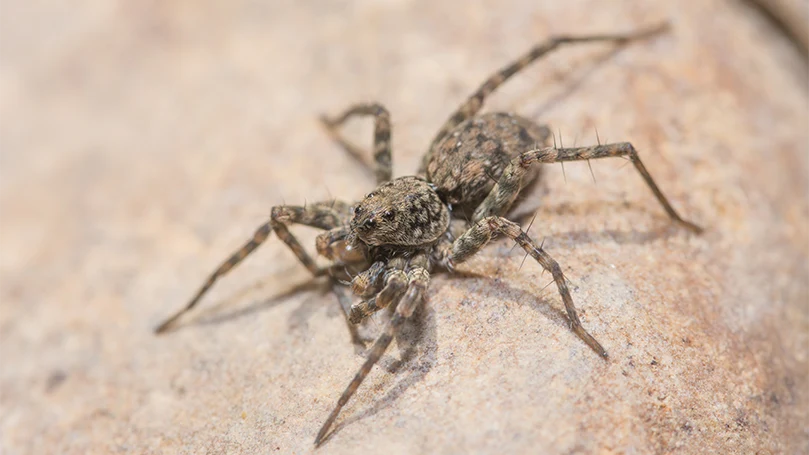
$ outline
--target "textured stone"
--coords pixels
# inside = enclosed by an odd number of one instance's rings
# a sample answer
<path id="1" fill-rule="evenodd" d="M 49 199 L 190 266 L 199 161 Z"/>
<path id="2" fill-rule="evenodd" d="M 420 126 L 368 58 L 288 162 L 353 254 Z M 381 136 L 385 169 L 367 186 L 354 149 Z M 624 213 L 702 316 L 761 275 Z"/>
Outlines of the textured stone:
<path id="1" fill-rule="evenodd" d="M 606 363 L 568 330 L 561 301 L 546 275 L 502 238 L 461 268 L 469 277 L 435 275 L 427 305 L 337 419 L 336 431 L 317 453 L 797 453 L 809 451 L 809 279 L 809 203 L 807 193 L 809 95 L 803 58 L 753 9 L 736 2 L 534 1 L 420 2 L 416 1 L 304 2 L 283 1 L 41 2 L 3 2 L 0 18 L 0 220 L 0 350 L 0 450 L 4 453 L 308 453 L 319 426 L 360 364 L 334 299 L 278 241 L 271 241 L 218 286 L 177 332 L 157 338 L 151 330 L 189 298 L 211 270 L 265 221 L 273 205 L 362 195 L 373 186 L 373 176 L 339 150 L 317 124 L 317 116 L 363 100 L 380 100 L 392 111 L 395 176 L 414 172 L 431 136 L 456 106 L 491 72 L 550 34 L 624 30 L 669 18 L 672 33 L 616 51 L 597 45 L 566 49 L 533 66 L 491 98 L 487 111 L 508 110 L 550 124 L 566 144 L 601 141 L 632 141 L 676 208 L 708 230 L 697 237 L 671 224 L 632 167 L 619 160 L 592 162 L 595 184 L 586 163 L 547 167 L 517 212 L 538 214 L 530 231 L 564 267 L 585 325 L 610 352 Z M 357 123 L 347 130 L 356 141 L 370 142 L 370 126 Z M 311 248 L 314 231 L 295 230 Z M 384 321 L 380 318 L 362 329 L 371 336 Z"/>

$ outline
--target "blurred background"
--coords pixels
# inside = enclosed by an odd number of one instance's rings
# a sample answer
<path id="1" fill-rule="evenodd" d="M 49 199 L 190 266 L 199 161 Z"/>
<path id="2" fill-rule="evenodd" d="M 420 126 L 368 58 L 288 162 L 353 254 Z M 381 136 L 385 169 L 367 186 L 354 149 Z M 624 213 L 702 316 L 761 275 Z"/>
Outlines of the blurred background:
<path id="1" fill-rule="evenodd" d="M 381 101 L 393 113 L 394 176 L 413 174 L 428 143 L 442 122 L 489 74 L 549 35 L 626 31 L 668 19 L 671 33 L 617 50 L 607 44 L 562 49 L 510 81 L 487 104 L 487 111 L 508 110 L 550 125 L 566 144 L 602 142 L 632 141 L 662 188 L 682 214 L 709 229 L 695 237 L 671 225 L 632 167 L 619 160 L 593 163 L 595 182 L 586 164 L 547 168 L 523 211 L 538 213 L 530 235 L 542 239 L 576 285 L 574 297 L 588 327 L 609 349 L 611 361 L 601 362 L 568 330 L 558 297 L 542 276 L 502 239 L 466 269 L 490 278 L 435 278 L 412 359 L 395 369 L 401 351 L 393 347 L 345 411 L 322 453 L 461 453 L 671 453 L 806 453 L 809 449 L 809 168 L 809 89 L 806 81 L 809 4 L 805 0 L 656 2 L 573 0 L 564 2 L 508 1 L 98 1 L 0 1 L 0 449 L 1 453 L 306 453 L 321 422 L 363 358 L 354 353 L 333 297 L 275 240 L 215 288 L 197 315 L 175 333 L 155 338 L 151 329 L 183 304 L 210 271 L 266 220 L 272 206 L 338 198 L 354 200 L 373 188 L 373 176 L 331 142 L 316 120 L 358 101 Z M 357 121 L 345 128 L 353 141 L 371 144 L 370 122 Z M 313 246 L 314 230 L 300 230 L 305 245 Z"/>

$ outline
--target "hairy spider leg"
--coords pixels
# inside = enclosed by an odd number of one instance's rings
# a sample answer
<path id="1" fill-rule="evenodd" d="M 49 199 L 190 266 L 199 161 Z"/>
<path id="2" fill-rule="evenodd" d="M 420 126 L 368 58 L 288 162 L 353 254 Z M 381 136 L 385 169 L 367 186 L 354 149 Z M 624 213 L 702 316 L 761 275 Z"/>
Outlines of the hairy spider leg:
<path id="1" fill-rule="evenodd" d="M 400 329 L 404 321 L 411 317 L 417 306 L 423 301 L 425 292 L 429 284 L 430 278 L 428 269 L 429 263 L 427 256 L 422 254 L 412 259 L 409 268 L 406 273 L 408 281 L 407 288 L 396 305 L 393 315 L 381 334 L 375 342 L 366 360 L 338 400 L 337 404 L 324 423 L 318 433 L 314 442 L 316 446 L 322 443 L 328 431 L 341 410 L 353 395 L 374 366 L 382 356 Z"/>
<path id="2" fill-rule="evenodd" d="M 650 174 L 641 161 L 635 148 L 628 142 L 617 143 L 575 148 L 561 148 L 549 147 L 525 152 L 513 159 L 487 197 L 475 211 L 471 221 L 475 222 L 490 216 L 501 216 L 508 210 L 518 195 L 522 179 L 534 163 L 550 163 L 587 160 L 611 157 L 628 157 L 671 219 L 679 223 L 693 232 L 698 233 L 702 232 L 702 228 L 693 223 L 682 218 L 675 210 L 659 188 Z"/>
<path id="3" fill-rule="evenodd" d="M 426 169 L 426 165 L 437 145 L 461 123 L 477 114 L 481 109 L 486 98 L 506 81 L 525 68 L 545 55 L 563 45 L 599 42 L 612 42 L 618 44 L 624 44 L 637 40 L 648 38 L 664 31 L 669 27 L 668 23 L 664 22 L 653 27 L 622 34 L 603 34 L 572 36 L 563 35 L 552 37 L 534 46 L 530 50 L 489 77 L 449 118 L 439 130 L 434 138 L 422 163 L 422 170 Z"/>
<path id="4" fill-rule="evenodd" d="M 270 220 L 259 227 L 251 239 L 228 258 L 211 274 L 187 305 L 156 328 L 155 332 L 159 334 L 168 331 L 184 314 L 193 309 L 217 280 L 226 274 L 241 262 L 267 240 L 271 228 L 278 236 L 293 252 L 314 276 L 322 276 L 328 269 L 320 269 L 288 229 L 286 224 L 301 224 L 322 229 L 330 229 L 346 223 L 349 211 L 349 205 L 342 202 L 329 201 L 313 204 L 305 207 L 297 206 L 277 206 L 272 208 Z"/>
<path id="5" fill-rule="evenodd" d="M 374 116 L 374 145 L 375 174 L 378 184 L 391 180 L 392 175 L 391 134 L 392 130 L 389 111 L 379 103 L 360 103 L 350 107 L 340 115 L 332 119 L 326 116 L 321 116 L 321 120 L 332 138 L 353 157 L 367 166 L 366 153 L 363 149 L 344 138 L 336 129 L 353 116 Z"/>
<path id="6" fill-rule="evenodd" d="M 571 328 L 580 338 L 598 354 L 604 358 L 608 357 L 607 352 L 597 340 L 584 329 L 578 316 L 563 273 L 558 263 L 539 246 L 515 223 L 499 216 L 493 216 L 482 219 L 476 223 L 452 243 L 451 251 L 444 255 L 444 262 L 446 267 L 451 270 L 457 264 L 465 261 L 478 252 L 488 243 L 495 234 L 504 234 L 516 242 L 546 270 L 550 272 L 561 296 L 566 309 Z"/>

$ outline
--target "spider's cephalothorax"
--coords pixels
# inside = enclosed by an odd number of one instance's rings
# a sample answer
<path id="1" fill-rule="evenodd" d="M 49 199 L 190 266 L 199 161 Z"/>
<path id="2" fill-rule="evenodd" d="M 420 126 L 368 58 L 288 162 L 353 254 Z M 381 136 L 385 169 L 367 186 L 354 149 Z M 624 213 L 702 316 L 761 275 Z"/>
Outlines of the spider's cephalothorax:
<path id="1" fill-rule="evenodd" d="M 418 246 L 435 242 L 447 229 L 449 222 L 449 211 L 433 188 L 426 180 L 416 177 L 402 177 L 382 184 L 369 194 L 354 207 L 350 227 L 357 237 L 368 246 L 390 245 L 395 246 Z"/>
<path id="2" fill-rule="evenodd" d="M 374 156 L 378 187 L 356 204 L 332 201 L 301 206 L 277 206 L 272 209 L 270 219 L 256 230 L 252 238 L 213 273 L 184 308 L 157 328 L 158 333 L 169 330 L 186 311 L 194 307 L 215 281 L 244 259 L 274 231 L 314 276 L 345 270 L 353 271 L 350 288 L 360 301 L 352 304 L 342 283 L 332 275 L 331 285 L 343 306 L 353 342 L 361 344 L 354 325 L 382 308 L 389 307 L 393 310 L 390 320 L 372 347 L 365 362 L 343 393 L 315 439 L 316 444 L 322 442 L 334 420 L 387 348 L 400 326 L 423 300 L 433 266 L 450 271 L 479 251 L 496 235 L 508 236 L 552 276 L 564 304 L 572 330 L 598 354 L 606 359 L 606 350 L 583 327 L 579 319 L 561 267 L 515 223 L 503 217 L 511 207 L 522 189 L 536 176 L 537 164 L 626 156 L 631 161 L 671 219 L 695 233 L 701 229 L 679 216 L 648 173 L 633 146 L 627 142 L 572 148 L 549 147 L 550 129 L 511 113 L 478 114 L 486 97 L 505 81 L 542 56 L 562 45 L 589 42 L 610 42 L 620 44 L 654 35 L 667 27 L 663 25 L 631 33 L 581 36 L 558 36 L 541 43 L 490 77 L 451 116 L 438 132 L 424 157 L 420 176 L 391 179 L 390 116 L 385 107 L 375 103 L 354 105 L 335 118 L 322 118 L 327 130 L 338 143 L 355 156 L 363 156 L 364 151 L 342 138 L 337 129 L 345 120 L 358 115 L 372 116 L 374 120 Z M 301 224 L 325 230 L 317 237 L 316 248 L 319 254 L 331 261 L 331 266 L 320 267 L 287 229 L 291 224 Z"/>

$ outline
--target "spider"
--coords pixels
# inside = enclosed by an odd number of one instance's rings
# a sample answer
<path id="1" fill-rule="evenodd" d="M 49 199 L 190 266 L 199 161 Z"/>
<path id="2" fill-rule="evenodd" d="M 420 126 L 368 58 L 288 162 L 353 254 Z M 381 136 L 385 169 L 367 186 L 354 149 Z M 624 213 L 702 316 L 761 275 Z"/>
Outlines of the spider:
<path id="1" fill-rule="evenodd" d="M 508 236 L 551 274 L 564 303 L 571 330 L 605 360 L 609 355 L 599 342 L 584 329 L 578 316 L 560 265 L 516 223 L 503 217 L 524 187 L 537 177 L 536 163 L 551 163 L 611 157 L 626 157 L 631 161 L 671 219 L 694 233 L 702 232 L 700 227 L 680 217 L 668 201 L 644 166 L 631 142 L 569 148 L 549 146 L 550 129 L 511 113 L 478 114 L 486 97 L 507 80 L 536 60 L 563 45 L 596 42 L 622 44 L 656 35 L 669 27 L 664 24 L 623 34 L 557 36 L 540 43 L 487 79 L 451 116 L 436 135 L 423 159 L 418 175 L 392 179 L 390 114 L 382 105 L 377 103 L 355 104 L 336 117 L 320 119 L 333 139 L 351 154 L 359 156 L 365 152 L 341 137 L 337 128 L 354 116 L 368 116 L 374 119 L 373 156 L 378 187 L 355 204 L 333 201 L 301 206 L 282 205 L 272 208 L 269 220 L 258 228 L 251 239 L 216 269 L 186 306 L 156 329 L 158 334 L 169 330 L 183 314 L 193 308 L 216 281 L 238 264 L 275 232 L 314 276 L 332 275 L 332 287 L 348 312 L 344 311 L 354 342 L 360 344 L 354 325 L 387 306 L 391 309 L 391 317 L 371 348 L 364 363 L 346 388 L 315 438 L 315 446 L 321 444 L 339 413 L 386 350 L 404 322 L 424 300 L 434 266 L 449 271 L 478 252 L 496 235 Z M 325 230 L 316 239 L 316 251 L 332 262 L 329 267 L 319 267 L 288 229 L 291 224 L 301 224 Z M 351 305 L 334 275 L 335 269 L 350 267 L 357 272 L 348 284 L 361 301 Z"/>

